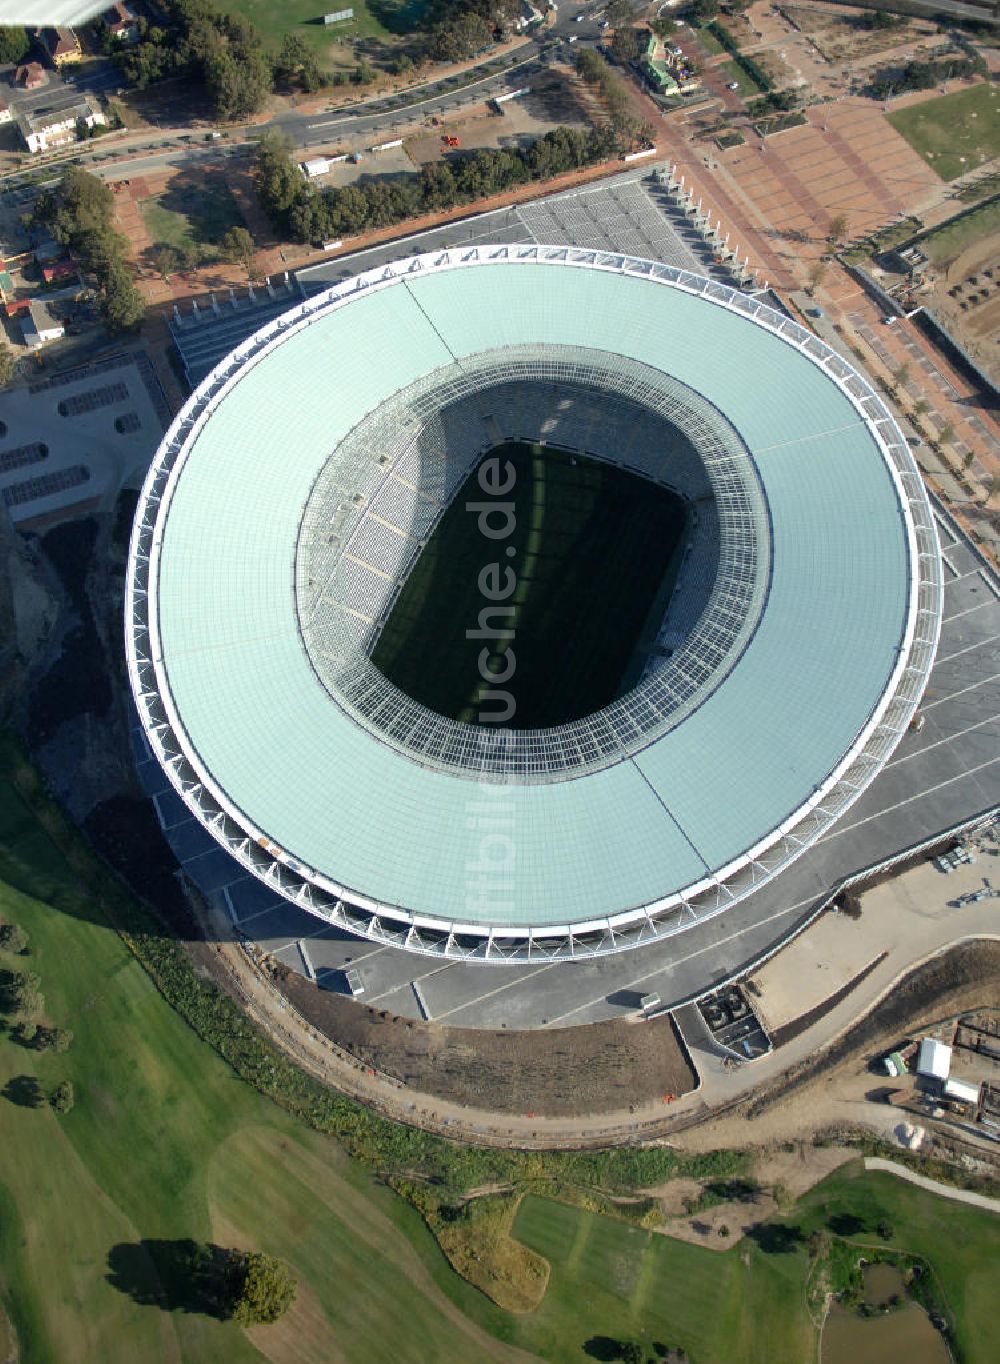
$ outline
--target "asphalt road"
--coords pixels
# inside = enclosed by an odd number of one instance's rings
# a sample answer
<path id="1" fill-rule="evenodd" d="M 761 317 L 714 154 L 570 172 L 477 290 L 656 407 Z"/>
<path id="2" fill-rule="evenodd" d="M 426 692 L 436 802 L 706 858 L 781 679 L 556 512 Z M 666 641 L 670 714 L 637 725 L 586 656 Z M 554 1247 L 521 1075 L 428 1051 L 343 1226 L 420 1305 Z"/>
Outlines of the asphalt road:
<path id="1" fill-rule="evenodd" d="M 570 60 L 578 44 L 597 42 L 601 35 L 598 24 L 604 4 L 561 4 L 556 22 L 544 28 L 513 54 L 504 70 L 455 88 L 454 78 L 432 82 L 395 97 L 375 97 L 350 106 L 332 107 L 325 112 L 302 113 L 286 108 L 267 123 L 248 127 L 245 134 L 235 131 L 222 143 L 188 145 L 205 135 L 179 128 L 152 135 L 127 148 L 108 142 L 100 143 L 91 151 L 75 153 L 82 163 L 99 175 L 119 177 L 123 173 L 140 174 L 161 169 L 167 165 L 189 165 L 230 155 L 269 128 L 286 134 L 296 147 L 307 149 L 347 140 L 353 143 L 388 134 L 422 119 L 450 114 L 465 105 L 475 104 L 525 84 L 533 73 L 540 73 L 556 55 Z M 19 108 L 49 105 L 77 91 L 104 95 L 119 86 L 120 78 L 110 65 L 83 83 L 51 73 L 46 89 L 18 97 Z M 63 162 L 53 165 L 53 178 L 61 171 Z M 482 64 L 491 66 L 495 56 Z"/>

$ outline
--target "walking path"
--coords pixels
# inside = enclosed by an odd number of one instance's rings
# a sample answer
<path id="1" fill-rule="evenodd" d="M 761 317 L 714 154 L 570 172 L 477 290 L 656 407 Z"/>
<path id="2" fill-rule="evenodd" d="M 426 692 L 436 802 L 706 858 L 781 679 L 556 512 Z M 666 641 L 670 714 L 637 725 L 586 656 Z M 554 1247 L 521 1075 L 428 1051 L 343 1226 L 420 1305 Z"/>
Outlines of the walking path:
<path id="1" fill-rule="evenodd" d="M 981 1208 L 988 1211 L 1000 1214 L 1000 1200 L 938 1182 L 917 1173 L 911 1169 L 889 1160 L 875 1157 L 865 1157 L 864 1163 L 866 1171 L 882 1171 L 899 1177 L 927 1191 L 949 1199 Z"/>

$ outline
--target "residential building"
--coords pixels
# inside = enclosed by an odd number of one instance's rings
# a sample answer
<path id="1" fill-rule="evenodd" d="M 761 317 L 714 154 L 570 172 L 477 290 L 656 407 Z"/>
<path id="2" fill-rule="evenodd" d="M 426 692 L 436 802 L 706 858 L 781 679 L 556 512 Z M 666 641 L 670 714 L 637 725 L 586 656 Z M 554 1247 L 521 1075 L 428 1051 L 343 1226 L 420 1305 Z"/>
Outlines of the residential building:
<path id="1" fill-rule="evenodd" d="M 72 29 L 58 27 L 46 29 L 44 33 L 44 41 L 54 66 L 58 69 L 81 60 L 83 55 L 80 43 Z"/>
<path id="2" fill-rule="evenodd" d="M 20 112 L 16 121 L 29 152 L 35 153 L 47 151 L 54 147 L 76 141 L 79 124 L 91 128 L 106 124 L 105 116 L 91 96 L 83 96 L 59 106 Z"/>
<path id="3" fill-rule="evenodd" d="M 138 16 L 124 0 L 119 0 L 113 6 L 105 11 L 101 17 L 110 34 L 118 41 L 127 44 L 135 42 L 138 37 Z"/>
<path id="4" fill-rule="evenodd" d="M 0 97 L 0 124 L 11 122 L 13 117 L 8 103 Z"/>
<path id="5" fill-rule="evenodd" d="M 30 90 L 41 88 L 46 84 L 47 78 L 44 69 L 40 63 L 35 61 L 18 66 L 15 75 L 15 84 L 23 89 Z"/>
<path id="6" fill-rule="evenodd" d="M 33 300 L 21 320 L 21 326 L 26 345 L 32 349 L 37 349 L 47 343 L 60 338 L 65 334 L 64 325 L 50 313 L 44 303 Z"/>

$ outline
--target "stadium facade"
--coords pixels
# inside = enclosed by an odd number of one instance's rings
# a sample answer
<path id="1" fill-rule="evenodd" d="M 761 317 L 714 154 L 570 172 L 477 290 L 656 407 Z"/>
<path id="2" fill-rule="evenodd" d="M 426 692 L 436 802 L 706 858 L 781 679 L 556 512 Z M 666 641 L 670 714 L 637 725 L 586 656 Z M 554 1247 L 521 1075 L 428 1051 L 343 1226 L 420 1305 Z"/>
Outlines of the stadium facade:
<path id="1" fill-rule="evenodd" d="M 940 630 L 942 575 L 932 512 L 908 447 L 883 402 L 839 354 L 758 299 L 665 265 L 576 248 L 495 246 L 413 258 L 337 285 L 263 328 L 217 366 L 180 412 L 152 464 L 139 504 L 129 559 L 126 630 L 131 685 L 148 742 L 186 805 L 237 861 L 295 904 L 354 933 L 424 953 L 492 962 L 598 956 L 678 932 L 753 892 L 829 829 L 876 776 L 905 732 L 925 687 Z M 635 688 L 596 714 L 544 731 L 459 724 L 415 704 L 372 666 L 371 647 L 436 523 L 484 452 L 508 440 L 537 441 L 615 463 L 683 495 L 695 528 L 650 661 Z"/>

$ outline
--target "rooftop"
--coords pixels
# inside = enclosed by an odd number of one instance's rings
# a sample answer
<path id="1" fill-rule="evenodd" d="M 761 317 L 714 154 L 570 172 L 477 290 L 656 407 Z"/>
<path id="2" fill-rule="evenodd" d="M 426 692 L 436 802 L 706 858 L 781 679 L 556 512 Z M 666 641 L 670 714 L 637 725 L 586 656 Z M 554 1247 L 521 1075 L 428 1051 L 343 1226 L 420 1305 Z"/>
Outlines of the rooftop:
<path id="1" fill-rule="evenodd" d="M 255 841 L 245 858 L 297 894 L 303 877 L 318 913 L 327 911 L 325 893 L 414 922 L 554 933 L 699 908 L 742 874 L 766 877 L 803 847 L 862 791 L 901 735 L 930 668 L 940 606 L 935 553 L 917 562 L 915 523 L 935 546 L 922 486 L 890 417 L 861 379 L 811 335 L 745 296 L 666 266 L 555 248 L 483 250 L 466 258 L 428 258 L 343 285 L 275 323 L 268 345 L 251 338 L 190 401 L 151 471 L 146 525 L 161 538 L 151 569 L 156 608 L 133 641 L 133 680 L 152 741 L 190 804 L 226 812 L 215 833 L 233 846 L 237 827 Z M 293 615 L 295 547 L 309 493 L 330 455 L 364 416 L 440 369 L 533 346 L 601 351 L 678 381 L 728 418 L 759 478 L 768 510 L 772 568 L 762 614 L 736 665 L 682 722 L 609 763 L 567 780 L 482 779 L 409 756 L 359 723 L 316 678 Z M 472 817 L 485 791 L 497 795 L 516 830 L 517 857 L 503 908 L 478 902 L 470 875 L 483 837 Z M 145 531 L 133 546 L 134 597 Z"/>

